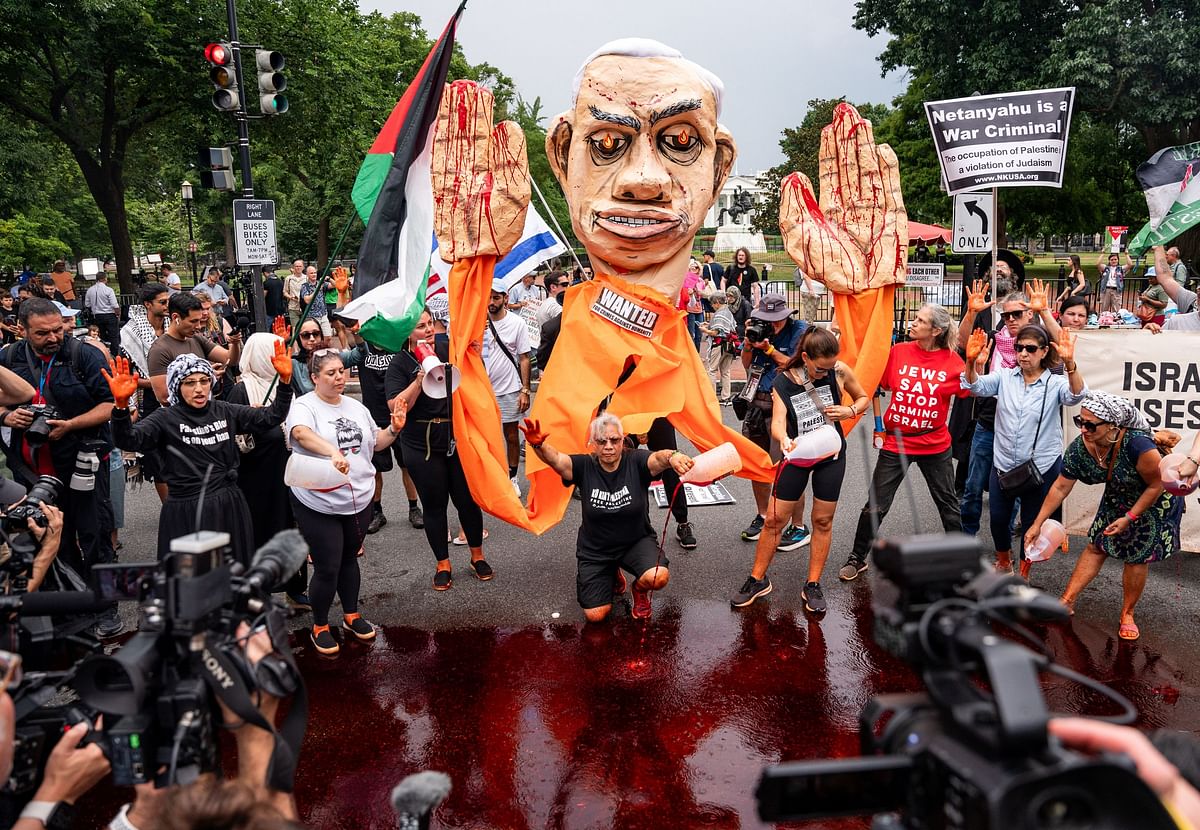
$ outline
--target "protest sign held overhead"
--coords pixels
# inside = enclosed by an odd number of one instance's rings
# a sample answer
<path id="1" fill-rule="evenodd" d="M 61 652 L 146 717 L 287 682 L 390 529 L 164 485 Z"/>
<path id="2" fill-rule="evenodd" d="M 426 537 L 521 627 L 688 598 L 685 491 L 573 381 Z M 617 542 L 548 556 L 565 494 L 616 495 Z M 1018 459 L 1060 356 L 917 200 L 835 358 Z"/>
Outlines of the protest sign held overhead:
<path id="1" fill-rule="evenodd" d="M 963 98 L 925 103 L 925 107 L 948 191 L 952 194 L 987 187 L 1014 186 L 1062 186 L 1074 92 L 1074 87 Z"/>

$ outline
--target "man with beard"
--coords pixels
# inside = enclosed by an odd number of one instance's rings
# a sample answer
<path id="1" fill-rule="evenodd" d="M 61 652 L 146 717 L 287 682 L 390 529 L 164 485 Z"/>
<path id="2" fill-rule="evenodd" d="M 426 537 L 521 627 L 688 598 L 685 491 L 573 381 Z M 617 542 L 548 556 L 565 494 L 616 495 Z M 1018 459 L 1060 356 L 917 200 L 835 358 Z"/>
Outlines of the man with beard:
<path id="1" fill-rule="evenodd" d="M 120 339 L 121 351 L 136 368 L 138 377 L 138 408 L 142 418 L 161 406 L 153 391 L 150 377 L 149 356 L 150 349 L 163 333 L 166 322 L 170 292 L 166 284 L 159 282 L 148 282 L 139 289 L 138 296 L 139 302 L 130 306 L 128 322 L 122 327 Z M 144 480 L 153 482 L 161 501 L 165 501 L 167 494 L 166 484 L 160 481 L 160 462 L 154 453 L 143 454 L 139 467 Z"/>

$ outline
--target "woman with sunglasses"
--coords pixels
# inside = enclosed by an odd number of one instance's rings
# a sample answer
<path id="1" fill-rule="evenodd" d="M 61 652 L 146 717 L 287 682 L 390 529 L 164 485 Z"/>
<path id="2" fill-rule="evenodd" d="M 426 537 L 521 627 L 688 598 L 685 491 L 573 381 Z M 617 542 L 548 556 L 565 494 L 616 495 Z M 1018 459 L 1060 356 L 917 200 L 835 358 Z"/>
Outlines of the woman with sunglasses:
<path id="1" fill-rule="evenodd" d="M 1167 559 L 1179 548 L 1183 500 L 1164 492 L 1159 469 L 1162 449 L 1156 443 L 1145 417 L 1124 397 L 1093 390 L 1083 399 L 1080 414 L 1073 419 L 1082 432 L 1067 448 L 1061 472 L 1049 492 L 1037 518 L 1026 528 L 1025 545 L 1032 545 L 1040 535 L 1043 521 L 1064 502 L 1076 482 L 1105 485 L 1088 537 L 1089 542 L 1079 558 L 1061 600 L 1073 612 L 1076 599 L 1100 571 L 1108 557 L 1123 562 L 1123 599 L 1118 634 L 1122 640 L 1136 640 L 1141 635 L 1133 614 L 1146 582 L 1149 564 Z M 1195 469 L 1189 463 L 1183 469 Z"/>
<path id="2" fill-rule="evenodd" d="M 315 351 L 329 347 L 329 340 L 324 334 L 318 321 L 310 317 L 305 317 L 302 321 L 293 354 L 294 371 L 292 377 L 293 389 L 297 397 L 310 393 L 314 388 L 312 378 L 308 371 L 308 366 Z M 359 365 L 363 362 L 366 345 L 364 341 L 353 348 L 337 350 L 344 366 L 348 367 Z"/>
<path id="3" fill-rule="evenodd" d="M 849 367 L 838 360 L 840 342 L 829 330 L 811 325 L 800 339 L 796 354 L 777 375 L 774 383 L 771 434 L 785 453 L 793 450 L 798 439 L 829 424 L 842 436 L 841 422 L 864 414 L 870 406 L 870 398 Z M 756 545 L 754 566 L 743 587 L 733 598 L 733 607 L 743 607 L 772 591 L 772 585 L 766 574 L 775 554 L 784 528 L 811 480 L 813 488 L 811 549 L 807 580 L 800 594 L 809 612 L 819 614 L 827 611 L 820 580 L 830 548 L 832 525 L 845 471 L 845 441 L 843 436 L 839 453 L 810 467 L 784 462 L 778 474 L 766 513 L 766 521 Z M 843 403 L 844 391 L 852 401 L 848 404 Z"/>
<path id="4" fill-rule="evenodd" d="M 448 503 L 453 500 L 470 552 L 470 567 L 473 575 L 482 582 L 494 578 L 494 570 L 485 559 L 482 546 L 484 536 L 482 512 L 472 496 L 458 454 L 454 449 L 449 398 L 426 396 L 422 386 L 425 374 L 415 353 L 418 343 L 431 344 L 442 361 L 447 360 L 449 341 L 436 340 L 433 318 L 427 309 L 421 314 L 405 350 L 395 356 L 389 365 L 385 379 L 385 395 L 393 408 L 399 400 L 407 407 L 409 417 L 400 435 L 402 454 L 424 509 L 424 528 L 428 542 L 437 562 L 433 583 L 433 590 L 444 591 L 452 587 L 452 566 L 449 558 Z"/>
<path id="5" fill-rule="evenodd" d="M 968 341 L 963 386 L 975 396 L 997 398 L 993 447 L 993 463 L 989 479 L 989 508 L 991 532 L 996 553 L 996 568 L 1004 572 L 1012 570 L 1012 518 L 1019 498 L 1022 526 L 1029 528 L 1046 498 L 1046 494 L 1062 466 L 1062 406 L 1077 405 L 1087 392 L 1086 384 L 1074 361 L 1074 341 L 1069 333 L 1062 331 L 1057 344 L 1051 342 L 1045 328 L 1028 324 L 1017 333 L 1014 344 L 1018 367 L 979 375 L 988 362 L 987 334 L 977 330 Z M 1020 575 L 1028 579 L 1030 564 L 1021 550 Z M 1065 367 L 1065 377 L 1051 370 L 1061 362 Z"/>
<path id="6" fill-rule="evenodd" d="M 111 363 L 112 374 L 102 371 L 114 396 L 113 427 L 115 444 L 122 450 L 144 453 L 153 452 L 164 461 L 161 471 L 169 494 L 161 509 L 158 531 L 158 558 L 167 556 L 171 540 L 200 528 L 229 533 L 234 560 L 248 565 L 253 551 L 253 528 L 250 510 L 237 484 L 241 456 L 235 440 L 238 434 L 260 432 L 276 428 L 283 422 L 293 399 L 289 382 L 293 366 L 282 341 L 276 343 L 270 361 L 282 382 L 271 406 L 258 408 L 230 403 L 212 397 L 215 376 L 208 360 L 189 353 L 176 356 L 169 365 L 166 374 L 169 406 L 157 409 L 136 423 L 130 422 L 129 400 L 137 391 L 138 374 L 130 373 L 129 360 L 120 356 Z M 197 508 L 203 494 L 198 523 Z"/>
<path id="7" fill-rule="evenodd" d="M 522 427 L 528 446 L 561 477 L 565 486 L 576 485 L 582 504 L 582 520 L 577 539 L 577 598 L 588 622 L 601 622 L 611 610 L 613 597 L 624 594 L 627 584 L 623 570 L 634 576 L 632 616 L 643 620 L 651 615 L 650 591 L 663 589 L 669 581 L 668 560 L 660 548 L 648 514 L 650 482 L 669 467 L 682 476 L 694 465 L 691 458 L 677 450 L 629 449 L 620 420 L 610 413 L 602 413 L 589 425 L 588 442 L 594 449 L 590 454 L 566 455 L 549 444 L 537 421 L 526 419 Z"/>
<path id="8" fill-rule="evenodd" d="M 284 429 L 295 455 L 330 459 L 334 467 L 348 478 L 346 483 L 329 489 L 309 489 L 295 485 L 291 487 L 292 506 L 297 525 L 310 547 L 313 571 L 308 590 L 314 621 L 310 635 L 316 651 L 329 656 L 341 650 L 329 627 L 329 616 L 335 593 L 341 601 L 343 616 L 342 627 L 361 642 L 375 639 L 375 628 L 358 613 L 360 574 L 357 554 L 363 543 L 372 514 L 372 498 L 375 488 L 374 451 L 388 449 L 406 423 L 406 404 L 402 401 L 392 407 L 391 421 L 386 428 L 378 428 L 369 410 L 360 401 L 343 395 L 349 374 L 337 349 L 329 348 L 315 351 L 308 366 L 315 390 L 294 400 Z"/>

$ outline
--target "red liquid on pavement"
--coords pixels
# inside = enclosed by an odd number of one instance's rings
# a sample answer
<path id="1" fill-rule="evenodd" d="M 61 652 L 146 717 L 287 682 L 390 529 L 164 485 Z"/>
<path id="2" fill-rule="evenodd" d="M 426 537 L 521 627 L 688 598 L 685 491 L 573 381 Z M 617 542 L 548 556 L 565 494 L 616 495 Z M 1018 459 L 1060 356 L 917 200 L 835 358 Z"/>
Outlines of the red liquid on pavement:
<path id="1" fill-rule="evenodd" d="M 596 625 L 568 622 L 514 629 L 476 628 L 433 632 L 385 627 L 373 646 L 350 642 L 336 659 L 320 659 L 300 637 L 298 651 L 310 698 L 309 726 L 299 765 L 296 793 L 304 822 L 322 830 L 395 827 L 388 792 L 403 776 L 425 769 L 444 770 L 454 781 L 450 796 L 434 816 L 434 828 L 759 828 L 753 794 L 762 766 L 779 761 L 852 756 L 858 753 L 857 717 L 872 695 L 919 688 L 912 671 L 871 642 L 868 586 L 831 591 L 829 612 L 820 623 L 766 601 L 736 612 L 720 601 L 684 601 L 667 591 L 648 624 L 630 619 L 618 604 L 611 621 Z M 1046 642 L 1059 661 L 1113 686 L 1141 710 L 1141 726 L 1200 730 L 1195 668 L 1185 660 L 1173 665 L 1149 643 L 1117 643 L 1115 632 L 1078 622 L 1043 629 Z M 1091 713 L 1113 711 L 1098 695 L 1053 677 L 1043 681 L 1052 710 Z M 87 805 L 99 828 L 115 810 L 112 795 Z M 810 822 L 809 827 L 869 827 L 868 818 Z"/>

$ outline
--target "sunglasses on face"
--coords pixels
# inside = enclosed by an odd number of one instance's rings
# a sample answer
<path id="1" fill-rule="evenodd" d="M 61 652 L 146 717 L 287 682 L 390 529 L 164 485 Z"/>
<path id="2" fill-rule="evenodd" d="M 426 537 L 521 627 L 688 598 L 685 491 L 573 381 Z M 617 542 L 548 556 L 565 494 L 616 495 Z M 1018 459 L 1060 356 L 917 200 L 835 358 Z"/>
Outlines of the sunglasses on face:
<path id="1" fill-rule="evenodd" d="M 1000 316 L 1002 320 L 1008 320 L 1022 317 L 1026 314 L 1026 310 L 1022 309 L 1023 310 L 1006 311 L 1002 312 Z"/>
<path id="2" fill-rule="evenodd" d="M 1099 421 L 1091 421 L 1083 419 L 1080 415 L 1073 416 L 1073 422 L 1078 429 L 1090 432 L 1095 432 L 1107 422 Z"/>
<path id="3" fill-rule="evenodd" d="M 303 339 L 318 338 L 322 335 L 319 331 L 310 331 L 308 332 L 301 332 L 299 336 Z"/>
<path id="4" fill-rule="evenodd" d="M 1024 352 L 1031 354 L 1035 353 L 1043 347 L 1033 344 L 1016 344 L 1014 347 L 1017 353 Z"/>
<path id="5" fill-rule="evenodd" d="M 569 282 L 560 282 L 555 284 L 557 287 L 564 288 L 569 287 Z"/>

